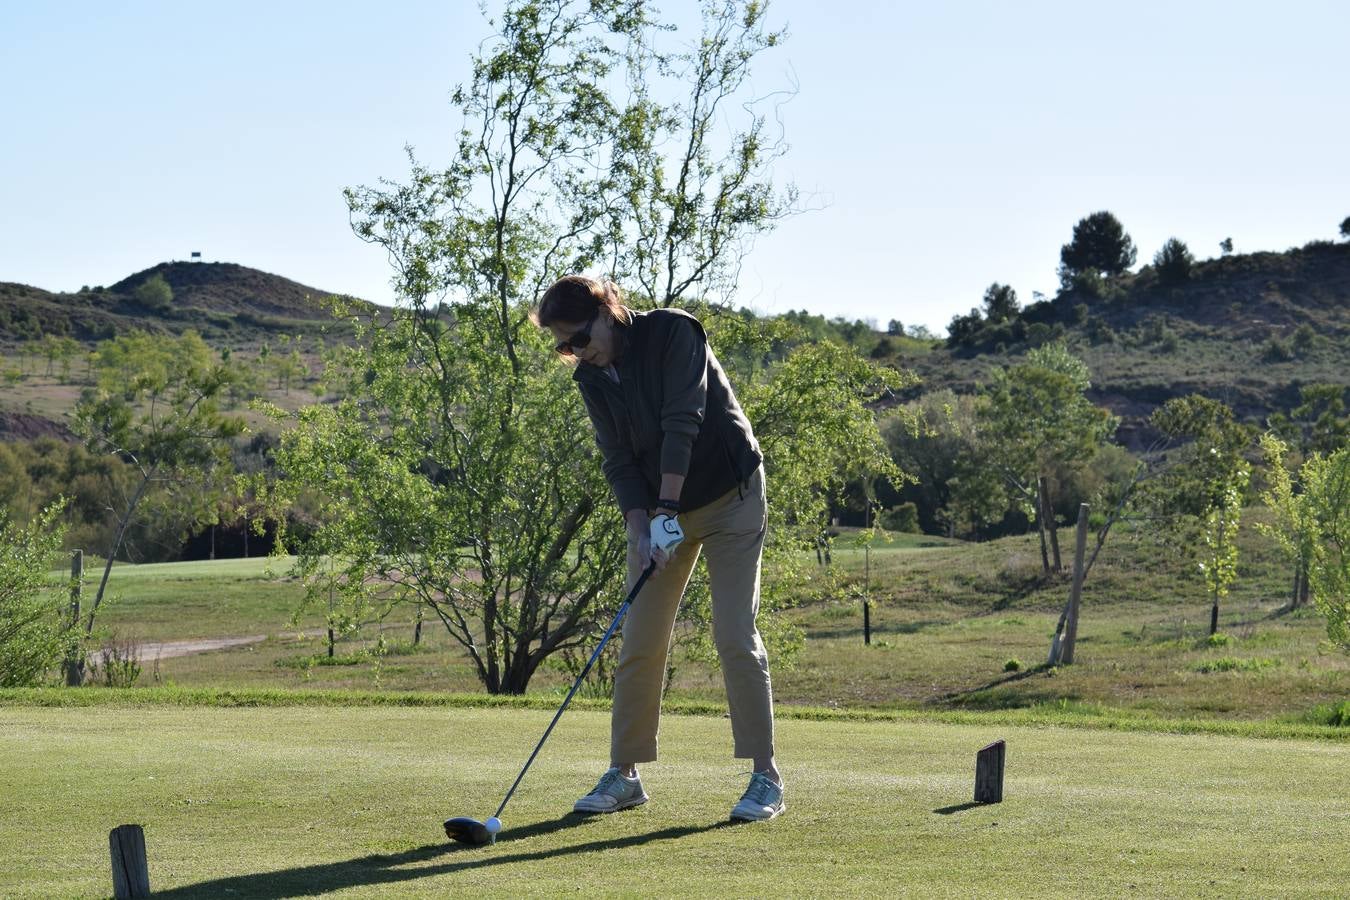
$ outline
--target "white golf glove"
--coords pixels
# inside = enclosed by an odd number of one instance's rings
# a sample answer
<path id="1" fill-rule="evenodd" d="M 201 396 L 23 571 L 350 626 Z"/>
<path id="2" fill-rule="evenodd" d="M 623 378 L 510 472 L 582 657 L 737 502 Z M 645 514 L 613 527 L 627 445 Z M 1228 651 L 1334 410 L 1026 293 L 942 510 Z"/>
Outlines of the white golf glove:
<path id="1" fill-rule="evenodd" d="M 652 547 L 661 549 L 669 558 L 684 539 L 684 533 L 676 518 L 665 514 L 659 514 L 650 520 L 650 539 Z"/>

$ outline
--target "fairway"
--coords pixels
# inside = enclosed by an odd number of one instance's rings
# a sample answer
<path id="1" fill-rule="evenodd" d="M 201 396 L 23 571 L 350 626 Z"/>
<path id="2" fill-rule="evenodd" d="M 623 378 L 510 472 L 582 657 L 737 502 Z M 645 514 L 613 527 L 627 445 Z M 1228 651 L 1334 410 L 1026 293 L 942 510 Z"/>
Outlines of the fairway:
<path id="1" fill-rule="evenodd" d="M 667 716 L 662 728 L 663 761 L 643 768 L 650 804 L 615 816 L 583 819 L 566 814 L 574 798 L 591 787 L 607 756 L 608 715 L 589 711 L 569 711 L 504 814 L 505 829 L 497 846 L 473 849 L 448 844 L 439 825 L 448 815 L 490 816 L 551 716 L 547 710 L 353 707 L 214 708 L 173 706 L 60 708 L 9 707 L 0 717 L 0 897 L 96 897 L 110 894 L 107 831 L 127 821 L 145 825 L 152 889 L 162 897 L 625 895 L 756 896 L 1332 895 L 1350 880 L 1350 805 L 1344 782 L 1350 750 L 1343 741 L 1281 740 L 998 725 L 976 726 L 922 722 L 779 721 L 778 748 L 789 790 L 787 814 L 768 824 L 725 826 L 727 811 L 744 786 L 746 765 L 729 759 L 729 723 L 715 717 Z M 1008 739 L 1006 801 L 996 806 L 971 807 L 974 751 L 998 736 Z"/>

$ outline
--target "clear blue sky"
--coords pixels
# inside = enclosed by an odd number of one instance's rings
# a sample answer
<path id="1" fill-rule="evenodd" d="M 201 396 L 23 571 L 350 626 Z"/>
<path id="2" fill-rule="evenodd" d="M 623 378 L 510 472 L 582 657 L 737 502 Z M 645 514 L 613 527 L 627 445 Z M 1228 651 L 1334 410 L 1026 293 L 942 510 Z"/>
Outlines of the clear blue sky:
<path id="1" fill-rule="evenodd" d="M 1109 208 L 1126 224 L 1145 262 L 1173 234 L 1206 258 L 1230 235 L 1239 251 L 1277 250 L 1335 236 L 1350 209 L 1350 110 L 1346 62 L 1350 3 L 1301 0 L 1270 2 L 821 2 L 774 0 L 770 19 L 789 23 L 791 38 L 758 66 L 757 91 L 800 85 L 783 114 L 791 150 L 775 171 L 822 205 L 761 239 L 743 268 L 739 302 L 765 312 L 793 309 L 941 327 L 975 304 L 993 280 L 1012 284 L 1023 301 L 1054 288 L 1059 248 L 1083 214 Z M 468 52 L 489 32 L 474 3 L 421 0 L 366 2 L 0 2 L 0 278 L 60 291 L 104 283 L 191 252 L 271 271 L 317 287 L 389 303 L 388 268 L 381 252 L 351 235 L 341 189 L 406 175 L 405 143 L 430 162 L 444 158 L 456 121 L 447 94 L 468 75 Z"/>

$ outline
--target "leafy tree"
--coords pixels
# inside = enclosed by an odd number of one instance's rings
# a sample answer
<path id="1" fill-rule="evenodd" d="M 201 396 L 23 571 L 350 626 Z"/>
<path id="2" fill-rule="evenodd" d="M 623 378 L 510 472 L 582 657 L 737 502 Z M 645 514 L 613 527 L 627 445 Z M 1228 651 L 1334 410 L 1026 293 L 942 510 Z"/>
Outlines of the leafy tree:
<path id="1" fill-rule="evenodd" d="M 26 527 L 12 520 L 7 509 L 0 505 L 0 687 L 34 686 L 61 659 L 69 645 L 72 633 L 61 620 L 62 598 L 52 587 L 47 576 L 62 539 L 63 530 L 59 522 L 60 502 L 46 508 Z"/>
<path id="2" fill-rule="evenodd" d="M 1180 546 L 1192 547 L 1212 602 L 1210 634 L 1217 632 L 1220 601 L 1235 581 L 1238 556 L 1236 539 L 1240 526 L 1242 506 L 1252 469 L 1242 454 L 1252 444 L 1248 430 L 1235 420 L 1231 410 L 1223 403 L 1198 395 L 1170 399 L 1150 417 L 1150 424 L 1169 439 L 1188 441 L 1177 452 L 1181 459 L 1151 485 L 1150 495 L 1154 510 L 1170 524 Z"/>
<path id="3" fill-rule="evenodd" d="M 1234 249 L 1233 238 L 1229 237 L 1220 242 L 1221 253 L 1226 256 L 1232 253 Z"/>
<path id="4" fill-rule="evenodd" d="M 1300 403 L 1287 413 L 1278 412 L 1270 415 L 1269 426 L 1294 450 L 1303 456 L 1318 453 L 1329 455 L 1350 442 L 1350 416 L 1347 412 L 1347 402 L 1350 398 L 1350 386 L 1332 383 L 1317 383 L 1300 386 Z"/>
<path id="5" fill-rule="evenodd" d="M 1339 229 L 1341 237 L 1350 239 L 1350 216 L 1347 216 L 1340 224 Z"/>
<path id="6" fill-rule="evenodd" d="M 172 303 L 174 294 L 171 287 L 161 274 L 155 274 L 143 282 L 134 289 L 133 294 L 136 300 L 149 309 L 155 311 L 166 311 Z"/>
<path id="7" fill-rule="evenodd" d="M 947 346 L 952 347 L 959 346 L 970 343 L 983 327 L 983 321 L 980 310 L 973 307 L 968 314 L 954 316 L 948 326 Z"/>
<path id="8" fill-rule="evenodd" d="M 901 321 L 896 319 L 892 319 L 888 321 L 887 334 L 891 336 L 905 335 L 905 330 Z"/>
<path id="9" fill-rule="evenodd" d="M 1089 460 L 1115 429 L 1115 417 L 1092 404 L 1086 395 L 1091 385 L 1087 366 L 1061 343 L 1053 343 L 1029 351 L 1023 363 L 998 370 L 984 390 L 985 402 L 979 410 L 980 433 L 991 462 L 1037 525 L 1040 534 L 1043 568 L 1047 575 L 1052 569 L 1046 546 L 1046 512 L 1054 507 L 1045 489 L 1055 466 L 1073 467 Z M 1054 569 L 1061 569 L 1056 535 L 1050 532 L 1055 551 Z"/>
<path id="10" fill-rule="evenodd" d="M 106 342 L 100 351 L 99 387 L 85 390 L 75 408 L 74 426 L 91 450 L 114 456 L 133 466 L 136 472 L 131 495 L 118 505 L 116 531 L 105 553 L 107 563 L 86 620 L 86 634 L 91 634 L 112 567 L 139 506 L 153 486 L 171 492 L 211 465 L 229 457 L 229 441 L 244 431 L 243 419 L 223 413 L 220 402 L 232 376 L 227 368 L 217 363 L 195 332 L 176 338 L 159 337 L 148 347 L 145 335 L 132 335 Z"/>
<path id="11" fill-rule="evenodd" d="M 282 506 L 308 485 L 322 490 L 320 522 L 298 563 L 313 602 L 326 603 L 330 586 L 351 622 L 362 605 L 411 602 L 431 610 L 468 653 L 484 686 L 491 692 L 520 693 L 546 658 L 587 645 L 616 602 L 625 564 L 625 533 L 586 433 L 586 416 L 573 383 L 528 315 L 540 292 L 560 274 L 606 265 L 639 287 L 633 303 L 695 306 L 710 294 L 723 300 L 746 238 L 766 228 L 789 203 L 755 175 L 766 161 L 761 119 L 753 119 L 725 157 L 711 150 L 713 110 L 741 84 L 752 58 L 778 39 L 764 30 L 759 6 L 708 5 L 693 55 L 663 54 L 651 44 L 658 30 L 640 6 L 616 0 L 585 2 L 508 3 L 497 35 L 474 60 L 472 80 L 453 94 L 465 121 L 451 168 L 435 173 L 414 162 L 409 183 L 348 191 L 355 232 L 389 251 L 402 304 L 381 321 L 362 321 L 360 345 L 343 351 L 328 378 L 340 378 L 344 401 L 300 411 L 276 455 L 286 477 L 269 498 Z M 771 502 L 818 530 L 816 511 L 851 468 L 837 462 L 847 447 L 881 446 L 853 372 L 878 382 L 877 369 L 835 345 L 803 346 L 775 357 L 776 339 L 726 309 L 703 311 L 718 352 L 746 363 L 763 390 L 737 376 L 741 398 L 763 426 L 761 441 L 793 449 L 767 452 Z M 811 387 L 816 394 L 785 394 L 832 421 L 847 413 L 847 431 L 834 431 L 794 417 L 774 424 L 780 393 Z M 668 106 L 655 101 L 649 73 L 684 72 L 688 99 Z M 623 83 L 624 106 L 608 93 Z M 661 155 L 679 147 L 674 164 Z"/>
<path id="12" fill-rule="evenodd" d="M 1325 455 L 1315 452 L 1298 470 L 1297 487 L 1284 460 L 1288 447 L 1276 435 L 1267 433 L 1262 439 L 1262 447 L 1271 471 L 1270 488 L 1262 497 L 1276 514 L 1274 526 L 1260 526 L 1262 531 L 1275 538 L 1286 554 L 1304 567 L 1313 600 L 1327 620 L 1329 638 L 1350 651 L 1350 446 Z"/>
<path id="13" fill-rule="evenodd" d="M 1016 317 L 1018 313 L 1019 307 L 1015 290 L 1011 286 L 994 283 L 989 286 L 983 297 L 983 304 L 986 320 L 991 323 L 1000 323 L 1008 321 Z"/>
<path id="14" fill-rule="evenodd" d="M 1161 283 L 1165 285 L 1177 285 L 1189 280 L 1194 259 L 1185 243 L 1174 237 L 1167 241 L 1154 257 L 1153 264 Z"/>
<path id="15" fill-rule="evenodd" d="M 1061 248 L 1062 277 L 1085 272 L 1095 272 L 1106 277 L 1122 274 L 1135 264 L 1137 252 L 1132 240 L 1116 217 L 1108 211 L 1100 211 L 1091 214 L 1078 222 L 1074 228 L 1072 241 Z"/>

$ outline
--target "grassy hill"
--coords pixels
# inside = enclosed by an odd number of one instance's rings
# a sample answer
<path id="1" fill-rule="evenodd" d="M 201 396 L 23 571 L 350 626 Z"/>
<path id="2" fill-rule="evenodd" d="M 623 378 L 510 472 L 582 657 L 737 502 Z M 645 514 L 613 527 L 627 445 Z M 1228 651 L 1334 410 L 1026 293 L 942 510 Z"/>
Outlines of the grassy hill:
<path id="1" fill-rule="evenodd" d="M 1189 279 L 1179 284 L 1163 284 L 1151 266 L 1103 285 L 1097 295 L 1074 290 L 1027 306 L 1009 322 L 983 325 L 962 344 L 939 344 L 902 338 L 873 339 L 871 355 L 917 371 L 924 383 L 908 395 L 944 387 L 969 393 L 996 368 L 1013 363 L 1030 348 L 1060 337 L 1089 364 L 1094 385 L 1090 398 L 1121 416 L 1127 431 L 1169 398 L 1197 392 L 1226 402 L 1243 419 L 1261 422 L 1272 412 L 1297 405 L 1299 385 L 1320 382 L 1346 383 L 1350 364 L 1350 244 L 1314 243 L 1284 252 L 1235 255 L 1195 263 Z"/>
<path id="2" fill-rule="evenodd" d="M 179 333 L 191 327 L 210 342 L 223 345 L 255 344 L 279 334 L 316 334 L 321 327 L 334 328 L 337 324 L 322 302 L 334 292 L 306 286 L 283 277 L 232 263 L 168 262 L 140 271 L 106 288 L 101 286 L 72 293 L 54 293 L 32 286 L 0 281 L 0 345 L 12 345 L 44 335 L 69 336 L 84 343 L 102 340 L 133 329 L 155 332 Z M 167 309 L 153 309 L 137 299 L 137 288 L 158 275 L 172 288 L 173 298 Z"/>

